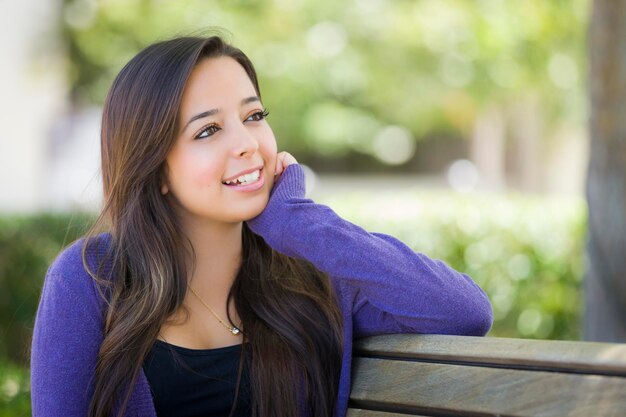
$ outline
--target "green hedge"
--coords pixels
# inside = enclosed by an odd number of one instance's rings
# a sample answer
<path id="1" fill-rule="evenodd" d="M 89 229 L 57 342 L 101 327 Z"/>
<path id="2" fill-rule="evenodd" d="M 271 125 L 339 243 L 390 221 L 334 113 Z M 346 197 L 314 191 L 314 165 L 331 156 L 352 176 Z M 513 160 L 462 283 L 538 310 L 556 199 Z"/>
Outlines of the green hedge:
<path id="1" fill-rule="evenodd" d="M 318 202 L 328 204 L 343 217 L 371 231 L 392 234 L 416 250 L 447 262 L 457 269 L 467 273 L 487 291 L 494 307 L 495 321 L 490 336 L 556 339 L 578 339 L 580 335 L 581 283 L 583 264 L 583 243 L 586 224 L 586 212 L 583 200 L 480 194 L 463 196 L 439 192 L 399 192 L 374 194 L 354 193 L 316 198 Z M 43 280 L 47 267 L 61 249 L 82 234 L 93 218 L 88 215 L 45 214 L 41 215 L 0 218 L 0 416 L 29 415 L 27 364 L 31 332 Z"/>
<path id="2" fill-rule="evenodd" d="M 0 217 L 0 417 L 31 416 L 30 403 L 30 389 L 27 364 L 33 323 L 46 270 L 51 262 L 63 246 L 72 242 L 85 231 L 92 219 L 89 215 L 77 214 L 71 215 L 49 214 L 27 216 L 12 216 Z"/>
<path id="3" fill-rule="evenodd" d="M 89 216 L 80 214 L 69 215 L 43 214 L 41 215 L 0 217 L 0 358 L 6 358 L 17 363 L 26 363 L 29 355 L 30 335 L 44 277 L 48 266 L 63 246 L 70 243 L 84 232 L 91 219 Z"/>
<path id="4" fill-rule="evenodd" d="M 4 362 L 0 359 L 0 417 L 26 417 L 31 415 L 30 398 L 30 390 L 28 369 L 22 366 L 17 365 Z"/>

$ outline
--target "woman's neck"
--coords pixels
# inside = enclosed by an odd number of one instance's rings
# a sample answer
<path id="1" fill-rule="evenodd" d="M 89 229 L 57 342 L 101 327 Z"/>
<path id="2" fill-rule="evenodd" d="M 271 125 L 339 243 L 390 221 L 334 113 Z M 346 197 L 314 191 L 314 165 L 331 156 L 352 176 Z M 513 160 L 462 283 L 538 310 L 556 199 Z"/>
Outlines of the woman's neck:
<path id="1" fill-rule="evenodd" d="M 207 302 L 213 301 L 218 302 L 225 299 L 235 279 L 241 263 L 242 253 L 242 232 L 243 222 L 231 224 L 222 223 L 218 224 L 195 224 L 185 228 L 187 235 L 191 242 L 195 255 L 195 267 L 189 282 L 196 292 Z"/>

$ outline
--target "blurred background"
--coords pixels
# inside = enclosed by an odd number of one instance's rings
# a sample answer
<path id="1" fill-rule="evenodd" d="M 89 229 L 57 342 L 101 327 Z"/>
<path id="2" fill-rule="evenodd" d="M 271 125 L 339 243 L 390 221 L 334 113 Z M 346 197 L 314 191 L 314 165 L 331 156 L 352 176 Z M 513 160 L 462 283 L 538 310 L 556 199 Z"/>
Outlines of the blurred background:
<path id="1" fill-rule="evenodd" d="M 251 57 L 259 74 L 262 93 L 280 149 L 289 151 L 307 167 L 310 196 L 366 229 L 395 235 L 414 249 L 440 259 L 469 274 L 490 294 L 496 319 L 491 336 L 576 340 L 581 338 L 582 289 L 587 208 L 583 194 L 589 154 L 586 39 L 591 0 L 528 0 L 523 2 L 494 0 L 275 0 L 271 1 L 145 0 L 0 0 L 0 92 L 0 184 L 0 416 L 29 415 L 28 361 L 30 334 L 46 268 L 59 251 L 84 231 L 100 204 L 99 154 L 100 107 L 114 76 L 133 55 L 150 43 L 183 34 L 211 34 L 214 28 Z"/>

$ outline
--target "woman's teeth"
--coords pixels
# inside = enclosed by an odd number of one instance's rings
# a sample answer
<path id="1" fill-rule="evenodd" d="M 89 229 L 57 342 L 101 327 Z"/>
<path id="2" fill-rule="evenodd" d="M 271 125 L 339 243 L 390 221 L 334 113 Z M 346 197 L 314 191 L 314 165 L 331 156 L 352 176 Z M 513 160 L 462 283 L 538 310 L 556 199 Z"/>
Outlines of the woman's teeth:
<path id="1" fill-rule="evenodd" d="M 233 180 L 223 182 L 227 185 L 248 184 L 254 182 L 258 180 L 260 176 L 260 170 L 257 170 L 253 172 L 248 174 L 243 175 Z"/>

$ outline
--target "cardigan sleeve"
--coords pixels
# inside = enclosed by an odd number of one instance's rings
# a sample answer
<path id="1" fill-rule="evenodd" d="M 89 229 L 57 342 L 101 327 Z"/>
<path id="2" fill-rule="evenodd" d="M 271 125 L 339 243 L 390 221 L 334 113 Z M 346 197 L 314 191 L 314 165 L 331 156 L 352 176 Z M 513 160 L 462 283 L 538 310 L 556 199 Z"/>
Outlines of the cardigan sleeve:
<path id="1" fill-rule="evenodd" d="M 92 279 L 83 268 L 81 256 L 82 245 L 80 240 L 65 250 L 50 267 L 46 276 L 34 326 L 31 354 L 31 396 L 33 417 L 59 416 L 72 417 L 86 417 L 93 390 L 93 381 L 98 351 L 103 338 L 103 321 L 101 305 Z"/>
<path id="2" fill-rule="evenodd" d="M 353 294 L 352 315 L 355 338 L 375 334 L 404 332 L 473 335 L 485 335 L 489 330 L 493 320 L 491 305 L 485 293 L 466 275 L 458 272 L 443 263 L 416 252 L 394 237 L 379 233 L 371 233 L 341 218 L 328 207 L 304 198 L 304 173 L 298 163 L 287 167 L 273 189 L 267 207 L 259 216 L 248 222 L 248 226 L 276 250 L 291 257 L 305 259 L 330 276 L 343 290 Z"/>

